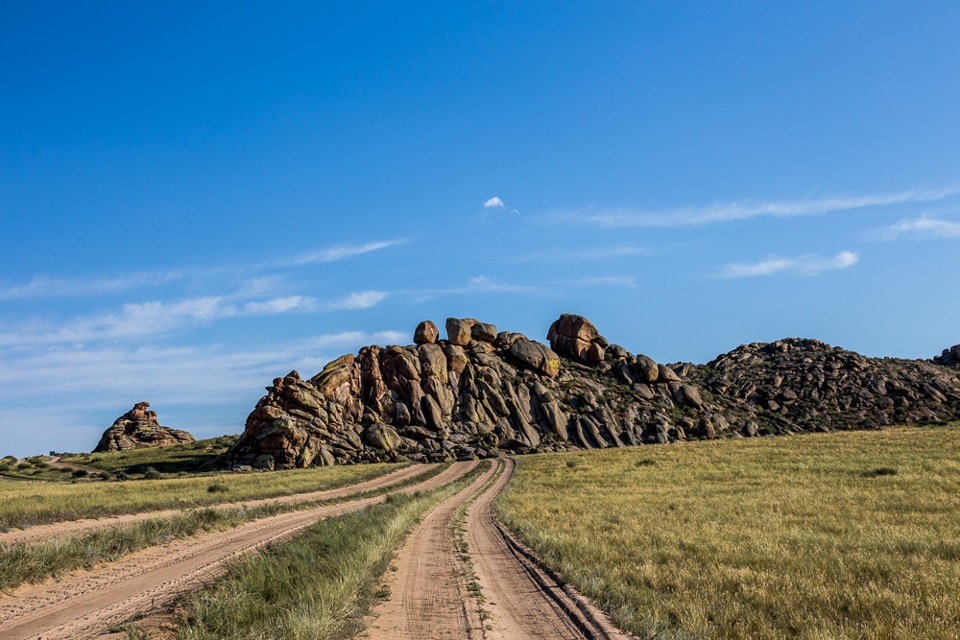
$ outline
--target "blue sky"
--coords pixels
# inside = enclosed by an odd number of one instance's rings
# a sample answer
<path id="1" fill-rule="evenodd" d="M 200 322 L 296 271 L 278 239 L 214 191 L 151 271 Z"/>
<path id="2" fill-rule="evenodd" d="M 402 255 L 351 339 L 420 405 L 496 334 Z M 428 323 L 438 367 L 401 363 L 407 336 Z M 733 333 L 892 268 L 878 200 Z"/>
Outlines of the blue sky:
<path id="1" fill-rule="evenodd" d="M 927 358 L 960 341 L 960 152 L 960 5 L 954 2 L 264 3 L 34 2 L 0 3 L 0 453 L 31 454 L 51 449 L 90 450 L 111 421 L 139 401 L 150 400 L 164 424 L 207 436 L 238 432 L 266 383 L 293 368 L 312 376 L 326 361 L 368 343 L 408 343 L 418 320 L 470 315 L 540 339 L 561 311 L 588 315 L 610 340 L 663 361 L 705 361 L 742 343 L 791 336 L 813 337 L 870 355 Z"/>

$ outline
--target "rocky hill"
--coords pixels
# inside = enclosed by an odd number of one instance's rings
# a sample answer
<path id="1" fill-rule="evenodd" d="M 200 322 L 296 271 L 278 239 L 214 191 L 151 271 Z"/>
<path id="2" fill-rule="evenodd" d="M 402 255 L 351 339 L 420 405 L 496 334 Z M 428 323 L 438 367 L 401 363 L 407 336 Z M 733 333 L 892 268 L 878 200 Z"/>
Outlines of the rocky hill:
<path id="1" fill-rule="evenodd" d="M 564 314 L 549 327 L 547 345 L 472 319 L 447 319 L 445 341 L 434 323 L 425 320 L 415 329 L 413 346 L 364 347 L 357 355 L 343 355 L 307 381 L 295 371 L 275 380 L 248 418 L 244 432 L 222 460 L 223 464 L 273 469 L 357 462 L 408 459 L 423 461 L 520 453 L 672 442 L 689 438 L 745 437 L 798 431 L 873 428 L 884 424 L 940 421 L 960 418 L 960 370 L 928 362 L 869 358 L 812 340 L 790 339 L 741 346 L 705 365 L 659 363 L 607 341 L 587 318 Z"/>
<path id="2" fill-rule="evenodd" d="M 190 433 L 160 425 L 155 411 L 149 410 L 150 402 L 139 402 L 131 410 L 120 417 L 104 432 L 97 446 L 92 452 L 101 452 L 127 450 L 174 444 L 184 442 L 195 442 L 194 438 Z"/>

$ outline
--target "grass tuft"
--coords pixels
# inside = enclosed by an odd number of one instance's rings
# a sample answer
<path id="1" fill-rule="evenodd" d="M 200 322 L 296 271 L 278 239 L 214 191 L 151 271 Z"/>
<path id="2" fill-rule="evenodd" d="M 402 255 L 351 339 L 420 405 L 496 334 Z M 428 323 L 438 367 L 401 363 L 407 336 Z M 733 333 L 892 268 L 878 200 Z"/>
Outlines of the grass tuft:
<path id="1" fill-rule="evenodd" d="M 889 476 L 897 475 L 898 471 L 896 468 L 888 467 L 879 467 L 863 474 L 866 477 Z"/>

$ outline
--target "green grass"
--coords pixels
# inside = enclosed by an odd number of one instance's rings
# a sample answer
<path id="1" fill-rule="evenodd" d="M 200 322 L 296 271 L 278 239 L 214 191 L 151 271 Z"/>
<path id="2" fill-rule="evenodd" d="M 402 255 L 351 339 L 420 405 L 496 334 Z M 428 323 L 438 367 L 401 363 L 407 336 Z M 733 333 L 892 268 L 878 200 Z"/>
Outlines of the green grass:
<path id="1" fill-rule="evenodd" d="M 392 494 L 386 502 L 361 511 L 321 521 L 301 535 L 272 547 L 260 555 L 247 557 L 235 563 L 224 577 L 208 588 L 187 596 L 179 608 L 179 640 L 201 640 L 229 638 L 237 640 L 260 640 L 301 638 L 320 639 L 348 637 L 359 632 L 363 617 L 378 599 L 389 596 L 380 587 L 382 575 L 386 572 L 394 551 L 413 527 L 430 508 L 467 486 L 487 465 L 482 465 L 465 477 L 440 489 L 410 496 Z"/>
<path id="2" fill-rule="evenodd" d="M 943 428 L 896 428 L 878 432 L 854 432 L 736 441 L 718 441 L 519 458 L 517 474 L 497 505 L 501 516 L 547 563 L 610 612 L 618 625 L 642 638 L 960 638 L 960 429 L 957 424 Z"/>
<path id="3" fill-rule="evenodd" d="M 264 473 L 224 473 L 215 475 L 142 481 L 61 483 L 41 482 L 5 482 L 0 485 L 0 530 L 44 523 L 172 508 L 193 508 L 250 499 L 271 497 L 334 488 L 366 481 L 398 468 L 396 464 L 377 464 L 303 469 Z M 212 482 L 225 486 L 225 490 L 209 491 Z"/>
<path id="4" fill-rule="evenodd" d="M 202 532 L 228 529 L 251 521 L 285 512 L 310 508 L 315 506 L 379 495 L 421 482 L 441 472 L 448 465 L 439 465 L 425 473 L 389 487 L 353 495 L 342 499 L 291 504 L 271 504 L 248 508 L 232 507 L 208 508 L 189 510 L 176 515 L 156 518 L 130 524 L 107 526 L 75 535 L 52 539 L 36 544 L 0 545 L 0 590 L 12 589 L 26 582 L 34 583 L 59 576 L 79 568 L 88 568 L 100 562 L 114 561 L 131 552 L 195 535 Z M 219 482 L 211 484 L 207 490 L 225 485 Z"/>

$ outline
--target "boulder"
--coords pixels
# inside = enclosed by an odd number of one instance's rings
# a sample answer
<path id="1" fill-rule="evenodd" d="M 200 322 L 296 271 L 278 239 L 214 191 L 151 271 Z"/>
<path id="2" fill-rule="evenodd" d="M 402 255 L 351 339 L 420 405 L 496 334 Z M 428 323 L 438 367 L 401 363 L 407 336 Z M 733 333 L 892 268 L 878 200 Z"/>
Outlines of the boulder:
<path id="1" fill-rule="evenodd" d="M 471 339 L 488 343 L 494 343 L 496 340 L 498 335 L 496 326 L 488 323 L 476 322 L 471 327 Z"/>
<path id="2" fill-rule="evenodd" d="M 552 323 L 548 331 L 547 338 L 552 349 L 561 356 L 582 362 L 595 365 L 604 361 L 605 357 L 605 350 L 609 343 L 606 339 L 601 336 L 595 326 L 589 320 L 582 316 L 570 314 L 563 314 Z"/>
<path id="3" fill-rule="evenodd" d="M 947 349 L 944 349 L 941 355 L 933 358 L 934 362 L 941 365 L 952 366 L 960 365 L 960 345 L 955 345 Z"/>
<path id="4" fill-rule="evenodd" d="M 522 339 L 513 343 L 509 349 L 509 357 L 519 364 L 552 379 L 558 375 L 560 366 L 559 356 L 540 342 Z"/>
<path id="5" fill-rule="evenodd" d="M 395 429 L 389 425 L 378 423 L 367 428 L 364 433 L 364 440 L 373 448 L 389 452 L 397 449 L 401 444 L 401 438 Z"/>
<path id="6" fill-rule="evenodd" d="M 432 344 L 436 343 L 439 337 L 439 331 L 435 323 L 429 320 L 425 320 L 418 324 L 415 330 L 414 337 L 414 343 L 419 345 L 426 344 Z"/>
<path id="7" fill-rule="evenodd" d="M 471 323 L 466 320 L 454 318 L 448 318 L 445 323 L 445 326 L 449 342 L 454 345 L 465 346 L 469 345 L 471 340 Z"/>

